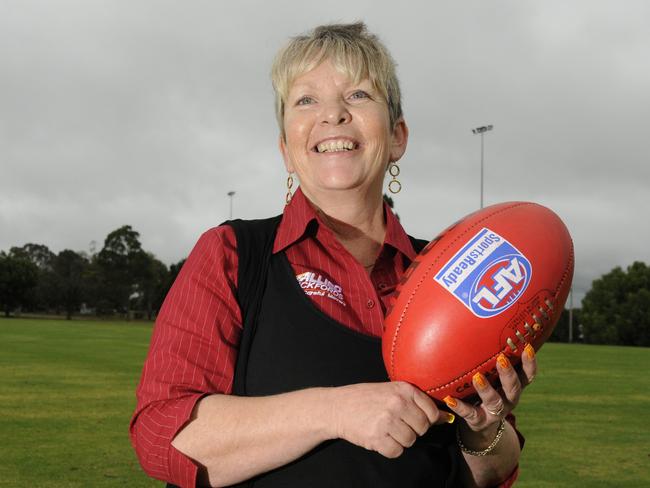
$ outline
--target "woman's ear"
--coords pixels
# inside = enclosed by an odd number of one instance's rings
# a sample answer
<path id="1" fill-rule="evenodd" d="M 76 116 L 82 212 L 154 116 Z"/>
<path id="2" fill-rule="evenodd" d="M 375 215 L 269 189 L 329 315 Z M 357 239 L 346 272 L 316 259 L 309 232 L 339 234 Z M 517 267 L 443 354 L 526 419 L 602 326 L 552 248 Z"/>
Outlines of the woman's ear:
<path id="1" fill-rule="evenodd" d="M 403 155 L 407 146 L 409 133 L 407 124 L 402 116 L 395 123 L 391 136 L 390 161 L 395 162 L 399 160 Z"/>
<path id="2" fill-rule="evenodd" d="M 280 133 L 278 144 L 279 142 L 279 149 L 282 155 L 287 172 L 291 173 L 295 172 L 293 165 L 290 160 L 286 143 L 284 136 Z"/>

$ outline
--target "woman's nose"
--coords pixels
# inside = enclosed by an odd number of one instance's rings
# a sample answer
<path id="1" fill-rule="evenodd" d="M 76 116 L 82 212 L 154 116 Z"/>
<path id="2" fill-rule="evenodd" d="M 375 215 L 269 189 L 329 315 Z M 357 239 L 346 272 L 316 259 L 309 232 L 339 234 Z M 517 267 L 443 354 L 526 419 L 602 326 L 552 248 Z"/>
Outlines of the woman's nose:
<path id="1" fill-rule="evenodd" d="M 348 123 L 351 119 L 351 115 L 342 102 L 332 102 L 324 105 L 321 115 L 321 124 L 338 125 Z"/>

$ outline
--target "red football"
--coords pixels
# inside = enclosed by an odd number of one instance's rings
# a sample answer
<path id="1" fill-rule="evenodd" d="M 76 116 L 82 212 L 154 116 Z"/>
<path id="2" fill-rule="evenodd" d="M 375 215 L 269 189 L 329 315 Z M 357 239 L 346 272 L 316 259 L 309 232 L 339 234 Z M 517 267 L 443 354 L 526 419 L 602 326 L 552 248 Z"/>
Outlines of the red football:
<path id="1" fill-rule="evenodd" d="M 409 267 L 397 289 L 387 316 L 382 341 L 384 362 L 390 379 L 410 382 L 439 401 L 448 395 L 458 398 L 465 398 L 475 393 L 471 379 L 476 372 L 482 372 L 494 385 L 497 381 L 496 358 L 502 352 L 515 364 L 519 363 L 525 343 L 531 343 L 536 352 L 550 335 L 561 314 L 570 288 L 574 265 L 573 244 L 567 228 L 556 214 L 541 205 L 527 202 L 510 202 L 491 206 L 471 214 L 449 227 L 430 242 Z"/>

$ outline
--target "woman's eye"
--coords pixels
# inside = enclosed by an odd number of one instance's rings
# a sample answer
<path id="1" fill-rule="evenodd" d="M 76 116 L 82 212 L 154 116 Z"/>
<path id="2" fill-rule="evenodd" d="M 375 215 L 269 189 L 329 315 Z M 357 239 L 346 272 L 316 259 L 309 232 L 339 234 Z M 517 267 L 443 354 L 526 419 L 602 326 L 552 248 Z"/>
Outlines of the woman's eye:
<path id="1" fill-rule="evenodd" d="M 351 99 L 352 98 L 356 99 L 369 98 L 369 94 L 362 90 L 358 90 L 351 95 Z"/>
<path id="2" fill-rule="evenodd" d="M 313 102 L 313 100 L 311 97 L 307 96 L 303 96 L 298 100 L 296 104 L 299 105 L 304 105 L 309 104 Z"/>

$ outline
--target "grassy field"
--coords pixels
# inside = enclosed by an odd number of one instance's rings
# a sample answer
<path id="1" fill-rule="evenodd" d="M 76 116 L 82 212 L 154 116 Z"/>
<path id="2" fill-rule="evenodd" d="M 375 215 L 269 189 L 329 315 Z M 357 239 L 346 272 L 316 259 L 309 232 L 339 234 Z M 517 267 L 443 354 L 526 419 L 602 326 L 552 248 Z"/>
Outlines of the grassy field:
<path id="1" fill-rule="evenodd" d="M 538 355 L 540 372 L 534 383 L 526 390 L 523 400 L 517 410 L 520 430 L 526 434 L 527 442 L 522 459 L 521 487 L 650 487 L 650 349 L 644 348 L 558 344 L 546 344 Z"/>
<path id="2" fill-rule="evenodd" d="M 161 483 L 148 479 L 140 470 L 128 440 L 128 421 L 135 405 L 134 392 L 148 343 L 152 325 L 143 323 L 9 319 L 0 319 L 0 487 L 34 486 L 39 487 L 160 487 Z M 556 344 L 547 344 L 539 355 L 540 373 L 517 409 L 519 426 L 527 438 L 518 487 L 650 487 L 650 349 Z"/>
<path id="3" fill-rule="evenodd" d="M 128 423 L 135 404 L 135 389 L 147 348 L 152 324 L 53 320 L 0 319 L 0 430 L 2 437 L 0 444 L 0 487 L 117 487 L 161 487 L 161 483 L 148 479 L 141 471 L 128 441 Z"/>

